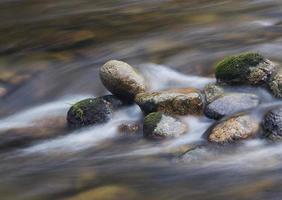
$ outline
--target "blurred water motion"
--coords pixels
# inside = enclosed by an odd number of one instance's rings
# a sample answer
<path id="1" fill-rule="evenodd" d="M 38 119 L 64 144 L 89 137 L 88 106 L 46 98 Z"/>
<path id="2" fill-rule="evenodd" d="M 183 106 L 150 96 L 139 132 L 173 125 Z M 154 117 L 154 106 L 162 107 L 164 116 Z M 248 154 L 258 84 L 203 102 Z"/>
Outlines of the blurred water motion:
<path id="1" fill-rule="evenodd" d="M 15 135 L 40 133 L 44 140 L 34 142 L 20 149 L 0 151 L 0 191 L 1 199 L 9 200 L 28 199 L 91 199 L 95 196 L 95 200 L 104 199 L 150 199 L 154 200 L 215 199 L 281 199 L 281 144 L 269 145 L 255 139 L 235 148 L 212 151 L 203 147 L 197 149 L 187 157 L 174 154 L 182 149 L 190 149 L 201 140 L 201 135 L 213 121 L 202 118 L 186 118 L 191 127 L 189 134 L 183 138 L 166 143 L 154 144 L 146 142 L 139 137 L 119 137 L 116 126 L 123 120 L 139 120 L 140 114 L 138 107 L 131 107 L 120 112 L 112 122 L 104 126 L 94 127 L 73 132 L 62 133 L 66 111 L 70 104 L 86 96 L 98 96 L 106 93 L 99 80 L 97 70 L 108 59 L 120 59 L 140 68 L 148 78 L 154 88 L 193 86 L 201 88 L 206 84 L 213 81 L 214 64 L 224 56 L 250 50 L 259 52 L 278 63 L 282 62 L 282 2 L 278 0 L 119 0 L 56 0 L 1 0 L 0 5 L 0 134 L 15 133 Z M 61 135 L 57 138 L 48 138 L 54 134 Z M 273 103 L 271 98 L 265 97 L 268 102 Z"/>

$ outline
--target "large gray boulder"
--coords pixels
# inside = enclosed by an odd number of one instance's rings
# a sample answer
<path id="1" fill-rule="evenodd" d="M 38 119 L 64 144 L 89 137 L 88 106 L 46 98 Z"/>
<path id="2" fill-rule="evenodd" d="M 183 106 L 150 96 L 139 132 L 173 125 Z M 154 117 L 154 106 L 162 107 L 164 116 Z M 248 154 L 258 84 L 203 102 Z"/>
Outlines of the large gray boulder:
<path id="1" fill-rule="evenodd" d="M 260 102 L 260 100 L 258 96 L 254 94 L 240 93 L 230 93 L 232 94 L 227 94 L 223 96 L 218 98 L 206 106 L 204 112 L 207 117 L 214 119 L 220 119 L 223 117 L 245 110 L 254 108 L 258 106 Z"/>
<path id="2" fill-rule="evenodd" d="M 115 60 L 111 60 L 104 64 L 101 68 L 99 73 L 100 77 L 101 80 L 103 84 L 111 93 L 124 100 L 129 102 L 133 101 L 134 98 L 138 93 L 145 92 L 147 87 L 146 82 L 144 78 L 138 71 L 128 64 L 124 62 Z"/>

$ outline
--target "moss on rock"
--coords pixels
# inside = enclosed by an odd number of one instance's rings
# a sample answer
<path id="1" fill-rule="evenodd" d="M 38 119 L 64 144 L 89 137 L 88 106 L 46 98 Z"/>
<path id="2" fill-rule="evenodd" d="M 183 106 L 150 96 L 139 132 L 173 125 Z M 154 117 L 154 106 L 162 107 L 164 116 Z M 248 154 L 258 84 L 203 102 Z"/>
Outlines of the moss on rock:
<path id="1" fill-rule="evenodd" d="M 215 73 L 217 80 L 222 81 L 220 82 L 234 83 L 238 83 L 242 82 L 247 81 L 247 77 L 250 72 L 250 67 L 254 67 L 258 65 L 260 63 L 264 61 L 264 57 L 258 53 L 246 52 L 248 53 L 243 53 L 235 56 L 231 56 L 224 59 L 217 64 Z"/>
<path id="2" fill-rule="evenodd" d="M 171 116 L 164 114 L 161 112 L 153 112 L 155 113 L 151 113 L 145 117 L 144 122 L 143 129 L 144 137 L 152 139 L 161 139 L 175 137 L 179 136 L 183 134 L 187 131 L 187 125 L 182 122 L 179 120 Z"/>
<path id="3" fill-rule="evenodd" d="M 106 122 L 111 119 L 113 112 L 113 108 L 112 104 L 101 97 L 97 97 L 99 98 L 91 98 L 85 99 L 74 104 L 69 110 L 67 116 L 67 120 L 69 127 L 74 128 L 86 126 L 93 124 L 97 124 Z"/>

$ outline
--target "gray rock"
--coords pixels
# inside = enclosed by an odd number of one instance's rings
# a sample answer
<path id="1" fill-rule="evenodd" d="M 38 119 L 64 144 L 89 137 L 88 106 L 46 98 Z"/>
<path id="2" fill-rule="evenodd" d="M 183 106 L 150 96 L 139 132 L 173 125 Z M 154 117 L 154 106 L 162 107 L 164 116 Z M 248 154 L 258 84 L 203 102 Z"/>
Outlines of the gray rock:
<path id="1" fill-rule="evenodd" d="M 223 87 L 220 86 L 216 84 L 212 83 L 207 85 L 206 85 L 204 89 L 204 94 L 206 99 L 206 103 L 208 104 L 210 103 L 219 97 L 220 97 L 224 94 L 224 90 Z"/>
<path id="2" fill-rule="evenodd" d="M 239 140 L 242 140 L 250 138 L 256 136 L 259 132 L 260 128 L 260 124 L 258 120 L 253 116 L 248 114 L 240 114 L 242 115 L 233 116 L 212 126 L 204 135 L 206 135 L 209 142 L 213 143 L 222 144 L 229 143 L 233 143 Z"/>
<path id="3" fill-rule="evenodd" d="M 204 105 L 204 98 L 200 91 L 196 89 L 192 88 L 183 88 L 181 89 L 174 89 L 166 90 L 158 92 L 153 92 L 141 93 L 136 96 L 135 101 L 140 107 L 145 114 L 153 112 L 160 111 L 165 113 L 175 115 L 200 114 L 202 113 Z"/>
<path id="4" fill-rule="evenodd" d="M 214 119 L 219 119 L 225 116 L 227 116 L 235 113 L 238 112 L 257 107 L 259 105 L 260 101 L 259 97 L 257 95 L 244 93 L 231 93 L 218 98 L 206 106 L 204 112 L 207 117 Z"/>
<path id="5" fill-rule="evenodd" d="M 145 92 L 147 87 L 146 84 L 144 77 L 135 69 L 126 63 L 121 61 L 113 60 L 111 60 L 104 64 L 101 68 L 99 73 L 100 77 L 101 80 L 103 84 L 111 93 L 124 100 L 129 102 L 133 100 L 136 94 L 143 92 Z"/>
<path id="6" fill-rule="evenodd" d="M 271 139 L 277 140 L 277 139 L 281 140 L 282 138 L 282 106 L 278 106 L 280 107 L 274 107 L 276 108 L 272 109 L 265 114 L 263 122 L 263 127 L 265 136 Z"/>
<path id="7" fill-rule="evenodd" d="M 175 118 L 160 112 L 153 112 L 155 113 L 151 113 L 144 118 L 143 131 L 144 137 L 152 139 L 161 139 L 175 137 L 179 136 L 183 134 L 187 131 L 187 125 Z"/>
<path id="8" fill-rule="evenodd" d="M 76 128 L 91 125 L 104 123 L 110 120 L 112 117 L 114 110 L 122 106 L 123 105 L 121 101 L 112 95 L 108 95 L 100 97 L 85 99 L 74 104 L 69 110 L 67 114 L 67 118 L 68 126 L 72 128 Z"/>
<path id="9" fill-rule="evenodd" d="M 277 74 L 273 76 L 269 82 L 269 87 L 272 93 L 275 97 L 282 98 L 282 69 L 280 69 Z"/>

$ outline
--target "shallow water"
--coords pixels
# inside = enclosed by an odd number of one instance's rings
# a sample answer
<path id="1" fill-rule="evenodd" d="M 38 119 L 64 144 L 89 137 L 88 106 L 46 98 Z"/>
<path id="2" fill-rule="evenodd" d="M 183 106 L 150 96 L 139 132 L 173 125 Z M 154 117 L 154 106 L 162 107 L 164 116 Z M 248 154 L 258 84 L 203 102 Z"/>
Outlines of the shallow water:
<path id="1" fill-rule="evenodd" d="M 260 52 L 273 61 L 282 62 L 280 52 L 282 48 L 281 1 L 277 0 L 234 1 L 230 0 L 206 1 L 159 0 L 153 1 L 87 1 L 49 1 L 49 0 L 0 1 L 0 33 L 1 37 L 0 58 L 0 135 L 11 129 L 41 128 L 45 122 L 50 122 L 48 131 L 57 125 L 49 118 L 64 119 L 68 109 L 74 102 L 87 97 L 93 97 L 108 93 L 99 82 L 98 69 L 108 59 L 122 59 L 139 68 L 149 82 L 152 90 L 180 87 L 195 87 L 201 89 L 208 83 L 216 81 L 213 77 L 214 65 L 218 60 L 227 55 L 249 50 Z M 122 122 L 143 120 L 140 109 L 135 105 L 116 112 L 113 120 L 103 125 L 85 128 L 38 140 L 28 145 L 0 151 L 0 191 L 1 199 L 9 200 L 34 199 L 79 199 L 78 194 L 110 186 L 126 189 L 126 194 L 116 195 L 114 199 L 150 199 L 154 200 L 215 199 L 281 199 L 282 144 L 269 142 L 259 139 L 250 140 L 237 145 L 223 148 L 214 148 L 202 146 L 185 155 L 185 150 L 202 144 L 203 140 L 201 136 L 215 121 L 202 117 L 190 116 L 182 118 L 190 126 L 187 134 L 176 139 L 159 142 L 146 141 L 140 133 L 136 135 L 120 135 L 117 130 Z M 236 91 L 257 93 L 262 98 L 263 102 L 255 114 L 260 117 L 263 110 L 281 102 L 269 95 L 263 88 L 239 87 Z M 6 94 L 1 97 L 1 88 L 5 88 Z"/>

